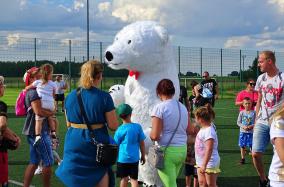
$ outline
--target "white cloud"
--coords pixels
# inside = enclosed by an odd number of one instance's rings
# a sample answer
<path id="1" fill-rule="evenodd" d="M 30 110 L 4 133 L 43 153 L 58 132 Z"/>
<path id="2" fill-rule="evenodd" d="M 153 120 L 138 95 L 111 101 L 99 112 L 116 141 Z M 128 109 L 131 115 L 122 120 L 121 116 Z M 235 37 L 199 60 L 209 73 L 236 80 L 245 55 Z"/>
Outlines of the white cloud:
<path id="1" fill-rule="evenodd" d="M 73 6 L 74 10 L 78 11 L 83 8 L 84 8 L 84 0 L 74 0 L 74 2 Z"/>
<path id="2" fill-rule="evenodd" d="M 118 18 L 125 22 L 132 22 L 140 20 L 158 20 L 160 11 L 159 10 L 158 8 L 144 5 L 140 4 L 131 3 L 123 6 L 116 7 L 112 13 L 113 16 Z"/>
<path id="3" fill-rule="evenodd" d="M 26 6 L 27 2 L 27 0 L 19 0 L 19 4 L 21 8 L 24 8 Z"/>
<path id="4" fill-rule="evenodd" d="M 98 10 L 101 12 L 109 12 L 111 8 L 111 3 L 109 2 L 102 2 L 104 3 L 99 3 L 98 6 Z"/>
<path id="5" fill-rule="evenodd" d="M 67 7 L 65 7 L 65 6 L 60 4 L 58 7 L 62 8 L 66 11 L 68 12 L 72 12 L 72 9 Z"/>
<path id="6" fill-rule="evenodd" d="M 269 26 L 265 26 L 263 30 L 266 31 L 270 30 L 269 29 Z"/>
<path id="7" fill-rule="evenodd" d="M 79 12 L 83 7 L 84 9 L 85 3 L 84 5 L 84 0 L 74 0 L 73 4 L 72 6 L 62 5 L 64 4 L 59 4 L 58 7 L 62 8 L 66 11 L 70 13 L 74 11 L 77 12 Z"/>
<path id="8" fill-rule="evenodd" d="M 273 48 L 275 46 L 279 46 L 279 45 L 283 46 L 284 44 L 284 40 L 266 39 L 268 40 L 262 40 L 258 41 L 255 45 L 258 47 L 265 48 L 270 47 L 268 48 Z"/>
<path id="9" fill-rule="evenodd" d="M 185 25 L 184 23 L 189 19 L 188 15 L 190 6 L 194 0 L 178 0 L 180 1 L 172 0 L 142 0 L 144 1 L 138 0 L 113 0 L 112 5 L 112 13 L 111 15 L 117 18 L 126 23 L 130 23 L 135 21 L 144 20 L 151 20 L 156 21 L 165 26 L 169 26 L 175 28 L 181 25 Z"/>
<path id="10" fill-rule="evenodd" d="M 276 5 L 277 6 L 279 11 L 282 13 L 284 13 L 284 0 L 268 0 L 268 3 L 271 4 Z"/>
<path id="11" fill-rule="evenodd" d="M 11 46 L 17 44 L 20 38 L 20 34 L 18 33 L 14 34 L 8 34 L 8 36 L 6 38 L 8 42 L 8 46 Z"/>
<path id="12" fill-rule="evenodd" d="M 246 43 L 250 41 L 250 37 L 248 36 L 243 36 L 239 37 L 232 37 L 228 38 L 226 42 L 224 44 L 224 48 L 240 48 L 244 47 Z"/>

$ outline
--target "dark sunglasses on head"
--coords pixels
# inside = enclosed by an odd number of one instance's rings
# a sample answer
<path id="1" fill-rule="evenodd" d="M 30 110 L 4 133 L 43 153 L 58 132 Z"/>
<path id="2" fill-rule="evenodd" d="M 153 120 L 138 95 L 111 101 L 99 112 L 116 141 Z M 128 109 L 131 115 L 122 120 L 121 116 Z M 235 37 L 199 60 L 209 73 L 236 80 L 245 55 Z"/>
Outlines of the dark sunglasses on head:
<path id="1" fill-rule="evenodd" d="M 250 83 L 249 82 L 250 86 L 255 86 L 257 84 L 255 83 Z"/>

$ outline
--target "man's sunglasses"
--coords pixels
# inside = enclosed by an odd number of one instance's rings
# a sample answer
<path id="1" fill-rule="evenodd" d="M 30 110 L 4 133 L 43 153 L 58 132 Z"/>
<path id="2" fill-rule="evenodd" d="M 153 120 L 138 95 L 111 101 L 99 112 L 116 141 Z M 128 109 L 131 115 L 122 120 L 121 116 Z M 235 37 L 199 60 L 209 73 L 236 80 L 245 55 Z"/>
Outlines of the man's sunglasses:
<path id="1" fill-rule="evenodd" d="M 250 83 L 249 82 L 250 86 L 255 86 L 257 84 L 255 83 Z"/>

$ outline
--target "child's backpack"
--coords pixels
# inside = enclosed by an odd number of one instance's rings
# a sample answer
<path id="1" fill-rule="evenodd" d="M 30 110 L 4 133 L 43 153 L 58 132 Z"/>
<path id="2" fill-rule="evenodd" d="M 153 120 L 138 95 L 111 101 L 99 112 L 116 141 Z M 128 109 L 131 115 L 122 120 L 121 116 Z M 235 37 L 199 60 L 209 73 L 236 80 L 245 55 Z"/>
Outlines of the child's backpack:
<path id="1" fill-rule="evenodd" d="M 213 96 L 212 92 L 211 92 L 208 88 L 204 87 L 202 89 L 202 94 L 201 94 L 203 98 L 206 98 L 211 99 Z"/>
<path id="2" fill-rule="evenodd" d="M 25 106 L 25 102 L 26 90 L 22 90 L 19 94 L 16 101 L 15 110 L 16 116 L 25 116 L 27 113 L 26 107 Z"/>

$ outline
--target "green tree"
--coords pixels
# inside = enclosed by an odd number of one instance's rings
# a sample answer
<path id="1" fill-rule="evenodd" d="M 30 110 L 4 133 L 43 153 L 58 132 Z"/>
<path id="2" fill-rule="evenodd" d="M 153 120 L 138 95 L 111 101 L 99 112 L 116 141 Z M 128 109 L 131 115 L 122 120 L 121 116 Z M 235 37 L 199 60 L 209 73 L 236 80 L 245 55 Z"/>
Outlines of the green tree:
<path id="1" fill-rule="evenodd" d="M 249 69 L 244 71 L 243 72 L 243 76 L 244 80 L 248 80 L 246 79 L 251 78 L 257 79 L 257 78 L 260 73 L 258 66 L 258 59 L 257 57 L 253 60 L 252 65 L 253 66 L 249 66 Z"/>

